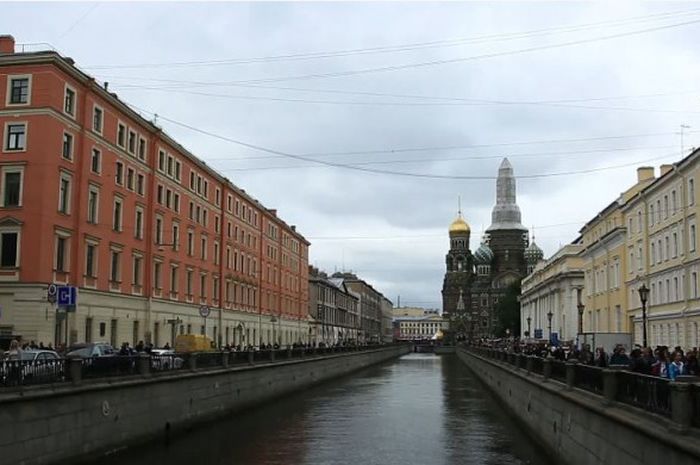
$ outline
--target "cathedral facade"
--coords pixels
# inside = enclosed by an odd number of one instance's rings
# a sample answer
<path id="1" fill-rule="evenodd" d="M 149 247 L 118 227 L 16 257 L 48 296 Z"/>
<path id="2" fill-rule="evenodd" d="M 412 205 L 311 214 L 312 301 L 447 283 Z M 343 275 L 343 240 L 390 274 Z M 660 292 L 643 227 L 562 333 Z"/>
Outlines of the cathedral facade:
<path id="1" fill-rule="evenodd" d="M 450 331 L 457 336 L 466 338 L 487 337 L 493 334 L 497 320 L 496 306 L 510 285 L 521 280 L 543 256 L 542 250 L 535 244 L 534 239 L 530 243 L 528 231 L 521 223 L 521 213 L 516 201 L 516 182 L 511 164 L 506 157 L 499 168 L 496 186 L 496 203 L 493 208 L 491 224 L 485 232 L 479 247 L 472 253 L 470 249 L 470 227 L 462 215 L 461 209 L 449 229 L 450 248 L 446 257 L 446 270 L 442 291 L 444 316 L 450 320 Z"/>

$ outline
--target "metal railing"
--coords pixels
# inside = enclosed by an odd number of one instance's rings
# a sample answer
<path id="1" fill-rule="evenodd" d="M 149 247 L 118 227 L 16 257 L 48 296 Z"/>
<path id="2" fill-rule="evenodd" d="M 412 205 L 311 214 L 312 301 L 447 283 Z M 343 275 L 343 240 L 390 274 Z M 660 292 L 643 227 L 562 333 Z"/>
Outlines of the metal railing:
<path id="1" fill-rule="evenodd" d="M 229 366 L 272 363 L 295 359 L 329 356 L 344 353 L 373 350 L 407 344 L 376 344 L 378 345 L 314 348 L 297 347 L 293 348 L 241 351 L 214 351 L 208 352 L 153 354 L 140 353 L 123 356 L 119 355 L 87 358 L 64 358 L 46 361 L 0 360 L 0 388 L 67 382 L 79 384 L 84 380 L 97 380 L 101 378 L 147 375 L 158 375 L 180 371 L 225 368 Z"/>
<path id="2" fill-rule="evenodd" d="M 522 369 L 524 359 L 529 372 L 543 374 L 543 380 L 551 379 L 563 383 L 565 389 L 581 389 L 600 397 L 602 402 L 609 404 L 615 402 L 644 410 L 667 418 L 677 425 L 681 431 L 686 430 L 691 427 L 700 427 L 700 383 L 673 382 L 668 379 L 619 369 L 608 369 L 571 362 L 519 354 L 501 349 L 463 346 L 467 351 L 492 360 L 497 363 L 509 365 L 515 369 Z"/>
<path id="3" fill-rule="evenodd" d="M 53 360 L 8 360 L 0 361 L 0 386 L 20 386 L 60 382 L 65 379 L 65 359 L 55 359 Z"/>

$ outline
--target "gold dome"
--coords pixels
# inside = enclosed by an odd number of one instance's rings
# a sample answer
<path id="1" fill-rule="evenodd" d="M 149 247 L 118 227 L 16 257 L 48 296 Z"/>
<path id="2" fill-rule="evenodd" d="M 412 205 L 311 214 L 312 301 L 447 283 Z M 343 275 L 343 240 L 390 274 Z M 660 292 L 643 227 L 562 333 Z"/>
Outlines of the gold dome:
<path id="1" fill-rule="evenodd" d="M 450 234 L 455 233 L 470 233 L 470 227 L 466 221 L 465 221 L 460 213 L 457 219 L 450 225 L 449 232 Z"/>

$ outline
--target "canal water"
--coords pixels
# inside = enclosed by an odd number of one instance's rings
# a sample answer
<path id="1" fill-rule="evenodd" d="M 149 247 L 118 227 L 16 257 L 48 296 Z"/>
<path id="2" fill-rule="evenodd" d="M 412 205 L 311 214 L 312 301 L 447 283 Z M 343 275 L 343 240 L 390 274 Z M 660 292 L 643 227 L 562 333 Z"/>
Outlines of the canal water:
<path id="1" fill-rule="evenodd" d="M 348 465 L 352 464 L 373 465 L 532 464 L 551 465 L 536 446 L 516 427 L 494 399 L 483 391 L 483 387 L 454 356 L 438 356 L 431 354 L 410 354 L 394 361 L 372 367 L 269 404 L 196 429 L 172 439 L 169 444 L 155 442 L 97 461 L 101 465 Z"/>

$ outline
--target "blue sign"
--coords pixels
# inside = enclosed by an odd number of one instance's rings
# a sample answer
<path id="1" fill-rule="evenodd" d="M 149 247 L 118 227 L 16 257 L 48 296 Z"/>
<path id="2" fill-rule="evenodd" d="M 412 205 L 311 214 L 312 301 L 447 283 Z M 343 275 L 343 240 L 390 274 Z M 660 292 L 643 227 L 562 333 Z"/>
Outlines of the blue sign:
<path id="1" fill-rule="evenodd" d="M 534 332 L 534 337 L 538 339 L 541 339 L 543 336 L 543 330 L 541 329 L 535 329 Z"/>
<path id="2" fill-rule="evenodd" d="M 556 332 L 552 332 L 550 338 L 550 343 L 555 346 L 558 346 L 559 344 L 558 333 Z"/>
<path id="3" fill-rule="evenodd" d="M 77 288 L 73 286 L 59 286 L 57 292 L 57 302 L 59 306 L 75 306 L 77 303 Z"/>

